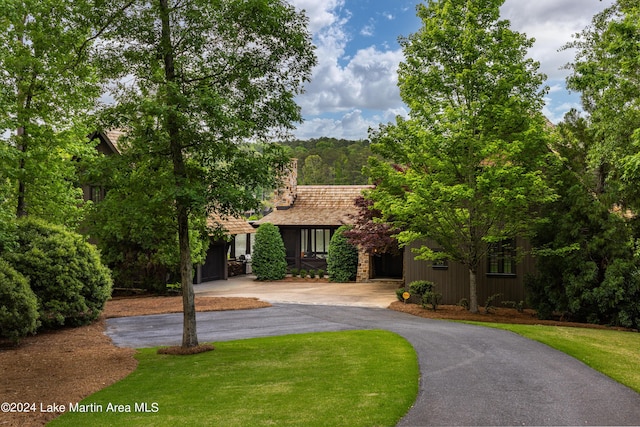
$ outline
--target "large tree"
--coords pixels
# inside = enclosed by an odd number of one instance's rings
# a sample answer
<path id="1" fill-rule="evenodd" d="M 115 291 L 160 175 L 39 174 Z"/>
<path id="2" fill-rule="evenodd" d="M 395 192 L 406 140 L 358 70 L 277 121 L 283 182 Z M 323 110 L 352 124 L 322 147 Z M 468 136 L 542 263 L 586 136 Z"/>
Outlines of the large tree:
<path id="1" fill-rule="evenodd" d="M 277 171 L 283 169 L 287 163 L 280 150 L 268 146 L 261 152 L 249 149 L 238 143 L 247 139 L 259 140 L 274 136 L 274 131 L 287 131 L 301 116 L 294 99 L 307 79 L 315 62 L 305 16 L 283 0 L 156 0 L 135 2 L 127 10 L 125 19 L 118 21 L 104 42 L 105 60 L 103 64 L 121 77 L 113 93 L 117 103 L 104 124 L 126 128 L 133 147 L 145 155 L 170 165 L 172 208 L 179 245 L 184 314 L 182 347 L 197 346 L 189 228 L 189 217 L 211 211 L 224 215 L 236 213 L 257 205 L 252 188 L 273 183 Z"/>
<path id="2" fill-rule="evenodd" d="M 371 135 L 374 151 L 390 160 L 393 164 L 371 159 L 369 172 L 377 186 L 370 194 L 384 218 L 403 231 L 398 234 L 399 241 L 404 244 L 419 239 L 429 243 L 422 246 L 419 257 L 429 260 L 447 258 L 466 265 L 469 271 L 471 311 L 477 311 L 476 275 L 479 263 L 486 255 L 490 245 L 525 233 L 535 216 L 535 207 L 553 197 L 541 173 L 546 149 L 546 122 L 540 113 L 545 89 L 541 87 L 545 77 L 538 72 L 538 64 L 525 56 L 533 41 L 509 28 L 509 22 L 499 19 L 501 0 L 440 0 L 418 5 L 418 15 L 424 24 L 419 31 L 400 41 L 406 58 L 399 68 L 399 85 L 402 98 L 410 108 L 410 117 L 382 127 Z"/>
<path id="3" fill-rule="evenodd" d="M 92 150 L 86 137 L 90 130 L 87 119 L 100 93 L 95 71 L 89 59 L 93 40 L 106 24 L 106 18 L 95 19 L 90 4 L 84 1 L 40 0 L 8 1 L 0 2 L 0 176 L 3 193 L 0 203 L 10 204 L 15 216 L 38 216 L 54 222 L 76 225 L 79 219 L 82 193 L 74 184 L 75 158 L 89 156 Z"/>
<path id="4" fill-rule="evenodd" d="M 640 195 L 637 184 L 640 174 L 640 65 L 640 7 L 636 1 L 620 0 L 594 17 L 591 24 L 565 46 L 576 50 L 575 60 L 566 67 L 572 71 L 567 80 L 568 87 L 581 93 L 582 106 L 588 115 L 585 119 L 588 125 L 584 135 L 592 141 L 588 153 L 589 165 L 600 181 L 596 189 L 599 196 L 606 195 L 609 203 L 616 203 L 640 209 Z"/>

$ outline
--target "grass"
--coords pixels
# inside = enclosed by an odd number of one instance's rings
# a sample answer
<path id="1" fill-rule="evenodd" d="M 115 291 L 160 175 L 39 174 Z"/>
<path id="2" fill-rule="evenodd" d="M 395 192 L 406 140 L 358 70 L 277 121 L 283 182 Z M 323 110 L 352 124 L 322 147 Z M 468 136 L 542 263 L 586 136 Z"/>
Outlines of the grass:
<path id="1" fill-rule="evenodd" d="M 611 330 L 535 325 L 524 325 L 474 322 L 465 322 L 478 325 L 498 328 L 508 330 L 550 346 L 567 354 L 581 361 L 592 368 L 629 387 L 640 393 L 640 334 L 636 333 Z"/>
<path id="2" fill-rule="evenodd" d="M 419 369 L 415 351 L 405 339 L 391 332 L 376 330 L 305 334 L 243 340 L 215 344 L 215 351 L 188 356 L 157 355 L 156 349 L 141 349 L 137 355 L 139 365 L 136 371 L 123 380 L 84 399 L 81 405 L 102 405 L 103 413 L 66 413 L 52 422 L 52 426 L 101 425 L 153 426 L 196 425 L 238 426 L 394 426 L 414 403 L 418 390 Z M 107 413 L 108 403 L 130 405 L 131 413 Z M 148 412 L 135 412 L 135 403 L 147 403 Z"/>

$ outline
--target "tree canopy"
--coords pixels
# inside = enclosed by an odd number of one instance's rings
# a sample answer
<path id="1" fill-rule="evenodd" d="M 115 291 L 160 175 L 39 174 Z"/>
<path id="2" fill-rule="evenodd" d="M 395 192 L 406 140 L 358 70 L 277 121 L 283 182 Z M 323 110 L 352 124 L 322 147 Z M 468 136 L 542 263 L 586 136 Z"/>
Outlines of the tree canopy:
<path id="1" fill-rule="evenodd" d="M 90 117 L 100 93 L 96 71 L 90 60 L 90 48 L 99 28 L 98 22 L 92 22 L 91 3 L 83 1 L 66 2 L 53 0 L 45 1 L 5 1 L 0 8 L 0 121 L 0 189 L 3 193 L 0 210 L 11 212 L 16 216 L 36 216 L 52 222 L 76 226 L 81 218 L 82 193 L 75 183 L 75 158 L 92 156 L 93 150 L 87 139 L 88 133 L 92 131 Z"/>
<path id="2" fill-rule="evenodd" d="M 126 129 L 131 146 L 141 157 L 157 163 L 157 173 L 166 175 L 168 185 L 163 188 L 148 188 L 151 192 L 166 191 L 172 203 L 166 208 L 171 210 L 178 237 L 184 312 L 183 347 L 197 346 L 189 218 L 215 211 L 223 216 L 240 212 L 258 205 L 252 189 L 257 186 L 274 185 L 276 178 L 287 164 L 287 158 L 279 147 L 267 145 L 262 152 L 247 149 L 241 142 L 247 140 L 267 140 L 287 132 L 301 116 L 294 99 L 310 76 L 311 68 L 315 63 L 306 17 L 283 0 L 180 1 L 157 0 L 152 2 L 124 1 L 111 4 L 112 8 L 122 7 L 124 14 L 104 36 L 102 63 L 115 79 L 113 93 L 116 103 L 105 115 L 104 126 Z"/>
<path id="3" fill-rule="evenodd" d="M 509 21 L 499 20 L 501 0 L 442 0 L 417 6 L 423 26 L 419 31 L 400 40 L 406 60 L 399 66 L 399 84 L 401 96 L 410 109 L 410 117 L 382 127 L 371 135 L 373 151 L 394 163 L 370 159 L 369 174 L 377 186 L 371 193 L 375 208 L 381 211 L 385 220 L 402 230 L 397 236 L 401 244 L 420 239 L 425 241 L 419 257 L 432 260 L 446 257 L 468 266 L 470 279 L 470 309 L 477 312 L 476 275 L 478 264 L 488 251 L 489 244 L 524 234 L 535 217 L 535 207 L 554 198 L 543 177 L 544 156 L 548 154 L 546 123 L 540 112 L 546 88 L 540 89 L 545 77 L 538 72 L 538 64 L 525 56 L 533 41 L 509 28 Z"/>
<path id="4" fill-rule="evenodd" d="M 599 177 L 600 183 L 597 189 L 602 196 L 606 192 L 610 200 L 636 209 L 640 208 L 640 195 L 636 181 L 640 178 L 640 86 L 640 65 L 637 60 L 640 55 L 640 8 L 635 1 L 620 0 L 594 17 L 591 24 L 580 33 L 565 47 L 577 49 L 575 60 L 566 66 L 572 71 L 566 81 L 569 88 L 580 92 L 583 107 L 587 115 L 586 120 L 588 124 L 586 132 L 592 142 L 588 155 L 590 166 Z"/>
<path id="5" fill-rule="evenodd" d="M 289 155 L 298 159 L 298 183 L 302 185 L 358 185 L 367 184 L 368 177 L 362 173 L 362 169 L 366 165 L 368 157 L 372 156 L 369 141 L 363 140 L 356 141 L 324 137 L 316 139 L 310 139 L 305 141 L 297 140 L 280 142 L 284 146 L 290 148 Z"/>

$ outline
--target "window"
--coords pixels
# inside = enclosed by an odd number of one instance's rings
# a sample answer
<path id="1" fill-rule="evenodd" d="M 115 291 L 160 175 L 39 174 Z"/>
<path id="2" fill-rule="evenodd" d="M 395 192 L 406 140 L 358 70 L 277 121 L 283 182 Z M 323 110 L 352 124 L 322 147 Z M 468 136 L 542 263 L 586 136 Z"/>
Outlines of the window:
<path id="1" fill-rule="evenodd" d="M 432 261 L 432 268 L 435 269 L 448 269 L 448 260 L 444 259 L 440 260 L 436 260 Z"/>
<path id="2" fill-rule="evenodd" d="M 432 268 L 434 269 L 438 269 L 443 270 L 448 269 L 448 260 L 446 259 L 441 259 L 437 260 L 433 260 L 432 263 Z M 442 252 L 442 249 L 434 249 L 434 252 Z"/>
<path id="3" fill-rule="evenodd" d="M 103 187 L 97 186 L 91 186 L 90 189 L 90 200 L 91 200 L 96 203 L 100 202 L 104 199 L 105 195 L 105 191 Z"/>
<path id="4" fill-rule="evenodd" d="M 310 229 L 301 229 L 301 246 L 304 258 L 326 258 L 331 236 L 331 229 Z"/>
<path id="5" fill-rule="evenodd" d="M 488 255 L 488 274 L 495 275 L 515 275 L 516 255 L 515 239 L 508 239 L 496 243 L 490 244 Z"/>

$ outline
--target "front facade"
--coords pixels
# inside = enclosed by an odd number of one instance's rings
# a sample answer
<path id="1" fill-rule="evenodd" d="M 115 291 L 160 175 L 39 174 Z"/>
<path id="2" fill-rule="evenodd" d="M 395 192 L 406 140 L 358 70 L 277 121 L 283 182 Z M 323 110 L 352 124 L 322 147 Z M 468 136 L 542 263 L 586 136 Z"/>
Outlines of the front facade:
<path id="1" fill-rule="evenodd" d="M 501 295 L 496 300 L 497 305 L 502 301 L 526 302 L 525 289 L 525 280 L 527 275 L 535 273 L 535 259 L 529 254 L 531 247 L 528 241 L 519 238 L 490 246 L 488 255 L 484 261 L 480 263 L 476 277 L 477 283 L 477 295 L 479 305 L 483 305 L 488 298 L 497 294 Z M 405 248 L 405 281 L 407 285 L 416 280 L 428 280 L 434 282 L 436 291 L 442 294 L 441 304 L 457 304 L 463 299 L 469 300 L 469 269 L 464 265 L 451 261 L 439 263 L 415 259 L 416 255 L 413 250 L 419 248 L 424 242 L 415 241 Z M 521 247 L 526 254 L 522 257 L 518 257 L 515 248 Z"/>
<path id="2" fill-rule="evenodd" d="M 285 246 L 287 261 L 289 268 L 322 270 L 326 270 L 326 259 L 331 238 L 337 229 L 341 226 L 352 222 L 350 215 L 356 215 L 357 211 L 354 201 L 369 186 L 329 185 L 321 185 L 301 186 L 293 185 L 285 195 L 276 202 L 276 208 L 255 224 L 271 223 L 278 226 Z"/>

